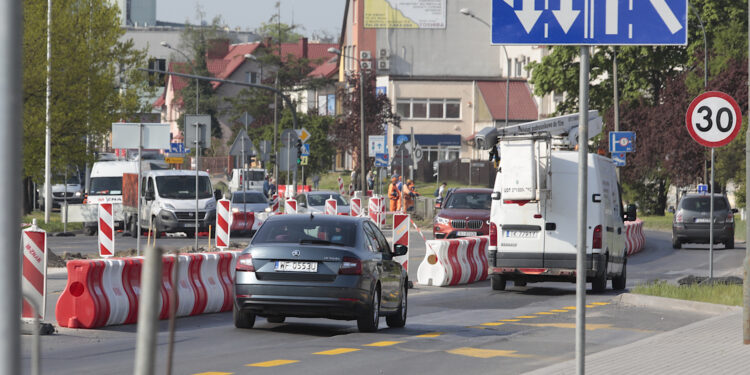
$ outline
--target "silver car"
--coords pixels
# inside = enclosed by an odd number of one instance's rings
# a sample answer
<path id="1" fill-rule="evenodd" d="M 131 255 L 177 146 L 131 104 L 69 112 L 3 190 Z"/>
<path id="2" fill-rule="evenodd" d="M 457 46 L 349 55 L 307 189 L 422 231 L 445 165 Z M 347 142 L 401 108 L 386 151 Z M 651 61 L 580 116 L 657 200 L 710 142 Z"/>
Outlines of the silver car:
<path id="1" fill-rule="evenodd" d="M 266 317 L 270 323 L 283 323 L 286 316 L 356 320 L 360 332 L 372 332 L 378 330 L 379 316 L 385 316 L 389 327 L 404 327 L 406 320 L 408 275 L 393 257 L 406 254 L 407 247 L 402 245 L 390 246 L 382 232 L 367 218 L 308 214 L 270 216 L 257 232 L 250 244 L 238 257 L 234 287 L 234 323 L 237 328 L 252 328 L 257 316 Z"/>
<path id="2" fill-rule="evenodd" d="M 687 194 L 680 200 L 673 219 L 672 244 L 673 248 L 678 249 L 685 243 L 710 243 L 710 206 L 711 200 L 709 194 Z M 713 237 L 714 243 L 723 243 L 726 249 L 733 249 L 735 244 L 734 237 L 735 228 L 734 215 L 738 210 L 730 207 L 729 200 L 722 194 L 713 194 L 714 211 L 713 216 Z"/>
<path id="3" fill-rule="evenodd" d="M 310 212 L 317 213 L 325 213 L 325 201 L 331 198 L 335 199 L 337 202 L 337 212 L 345 215 L 349 215 L 350 211 L 349 203 L 338 193 L 331 191 L 314 191 L 312 192 L 306 192 L 298 194 L 296 197 L 298 204 L 297 213 L 304 213 Z"/>

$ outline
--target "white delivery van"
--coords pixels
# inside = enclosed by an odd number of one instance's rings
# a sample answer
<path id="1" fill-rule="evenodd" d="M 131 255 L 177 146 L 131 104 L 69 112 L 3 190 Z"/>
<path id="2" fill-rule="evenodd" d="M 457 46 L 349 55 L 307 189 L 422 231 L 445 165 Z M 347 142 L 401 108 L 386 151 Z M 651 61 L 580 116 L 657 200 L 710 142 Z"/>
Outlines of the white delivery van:
<path id="1" fill-rule="evenodd" d="M 142 229 L 147 230 L 150 225 L 154 226 L 157 238 L 161 233 L 185 232 L 189 238 L 194 235 L 196 226 L 196 172 L 192 170 L 152 170 L 142 175 L 141 190 L 141 208 L 139 213 L 136 217 L 131 207 L 126 207 L 126 220 L 132 233 L 135 233 L 136 219 L 140 219 Z M 198 172 L 198 200 L 197 204 L 198 232 L 207 232 L 209 225 L 215 225 L 216 215 L 216 202 L 209 175 L 205 172 Z"/>
<path id="2" fill-rule="evenodd" d="M 266 170 L 261 168 L 253 168 L 249 169 L 232 169 L 232 177 L 229 186 L 230 190 L 234 192 L 243 190 L 243 183 L 244 185 L 244 190 L 255 190 L 262 191 L 266 174 Z"/>
<path id="3" fill-rule="evenodd" d="M 546 133 L 503 137 L 500 141 L 500 162 L 492 195 L 493 200 L 490 217 L 489 273 L 493 290 L 504 290 L 508 281 L 513 281 L 515 285 L 522 286 L 529 282 L 557 281 L 576 282 L 578 223 L 578 152 L 571 150 L 569 138 Z M 586 277 L 595 292 L 603 291 L 609 278 L 615 290 L 624 289 L 626 281 L 625 232 L 622 202 L 614 165 L 610 159 L 596 154 L 588 154 L 588 174 L 586 246 Z M 636 219 L 633 211 L 630 218 Z"/>
<path id="4" fill-rule="evenodd" d="M 91 206 L 89 210 L 93 218 L 97 218 L 96 206 L 101 203 L 114 203 L 115 226 L 119 228 L 123 228 L 122 198 L 123 173 L 138 173 L 136 161 L 101 161 L 93 164 L 90 175 L 89 190 L 86 199 L 86 203 Z M 86 221 L 84 225 L 85 232 L 90 235 L 96 234 L 99 224 L 95 221 Z M 142 174 L 150 170 L 149 163 L 144 163 L 142 170 Z"/>

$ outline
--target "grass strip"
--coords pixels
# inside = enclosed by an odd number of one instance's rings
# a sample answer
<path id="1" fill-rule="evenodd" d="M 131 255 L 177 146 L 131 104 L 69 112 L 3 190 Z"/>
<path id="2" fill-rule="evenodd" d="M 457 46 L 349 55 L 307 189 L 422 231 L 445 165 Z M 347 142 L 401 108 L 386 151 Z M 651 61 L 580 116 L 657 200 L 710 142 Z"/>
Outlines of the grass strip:
<path id="1" fill-rule="evenodd" d="M 631 289 L 631 293 L 654 296 L 677 299 L 694 301 L 735 306 L 741 306 L 743 302 L 742 293 L 742 285 L 722 284 L 717 284 L 703 285 L 699 284 L 687 285 L 674 285 L 664 281 L 655 281 L 644 284 L 640 284 Z"/>

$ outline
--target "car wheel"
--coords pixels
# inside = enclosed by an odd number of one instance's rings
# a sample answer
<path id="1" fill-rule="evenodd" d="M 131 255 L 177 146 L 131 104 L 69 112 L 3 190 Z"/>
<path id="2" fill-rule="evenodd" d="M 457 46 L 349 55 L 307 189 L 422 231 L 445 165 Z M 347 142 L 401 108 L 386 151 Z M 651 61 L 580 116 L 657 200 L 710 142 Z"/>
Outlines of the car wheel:
<path id="1" fill-rule="evenodd" d="M 504 277 L 500 275 L 492 275 L 491 280 L 491 284 L 492 290 L 505 290 L 506 286 L 506 281 Z"/>
<path id="2" fill-rule="evenodd" d="M 626 270 L 627 262 L 624 262 L 622 268 L 621 274 L 617 276 L 612 279 L 612 288 L 615 290 L 624 290 L 626 287 L 626 282 L 627 272 Z"/>
<path id="3" fill-rule="evenodd" d="M 98 230 L 96 226 L 86 226 L 84 227 L 85 233 L 86 235 L 91 236 L 95 235 L 96 234 Z"/>
<path id="4" fill-rule="evenodd" d="M 267 316 L 267 321 L 270 323 L 283 323 L 285 320 L 285 316 L 269 316 L 268 318 Z"/>
<path id="5" fill-rule="evenodd" d="M 527 285 L 527 282 L 525 281 L 515 280 L 514 282 L 514 286 L 523 287 Z"/>
<path id="6" fill-rule="evenodd" d="M 672 241 L 672 245 L 673 249 L 680 249 L 681 247 L 681 241 L 677 238 L 673 236 Z"/>
<path id="7" fill-rule="evenodd" d="M 408 287 L 405 281 L 405 283 L 402 287 L 401 301 L 398 309 L 396 313 L 391 315 L 386 316 L 386 322 L 389 327 L 396 328 L 400 328 L 405 326 L 407 315 L 407 310 L 408 306 L 407 299 L 408 296 L 407 291 Z"/>
<path id="8" fill-rule="evenodd" d="M 137 235 L 138 228 L 137 217 L 131 217 L 129 221 L 129 231 L 133 237 L 136 237 Z"/>
<path id="9" fill-rule="evenodd" d="M 239 309 L 236 304 L 233 304 L 233 316 L 234 324 L 236 328 L 247 329 L 253 328 L 255 321 L 255 314 L 250 313 Z"/>
<path id="10" fill-rule="evenodd" d="M 366 312 L 357 319 L 357 325 L 360 332 L 373 332 L 377 331 L 379 323 L 380 290 L 376 288 L 372 296 L 372 300 L 369 307 Z"/>
<path id="11" fill-rule="evenodd" d="M 733 238 L 726 240 L 724 243 L 725 249 L 734 249 L 735 245 L 734 244 L 734 238 Z"/>

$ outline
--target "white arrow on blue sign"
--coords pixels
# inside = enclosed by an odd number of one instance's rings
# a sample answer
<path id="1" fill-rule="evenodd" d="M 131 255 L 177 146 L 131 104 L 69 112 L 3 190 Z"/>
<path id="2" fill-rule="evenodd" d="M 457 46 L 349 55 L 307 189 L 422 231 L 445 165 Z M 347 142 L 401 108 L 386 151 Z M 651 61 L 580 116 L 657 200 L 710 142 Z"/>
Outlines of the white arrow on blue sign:
<path id="1" fill-rule="evenodd" d="M 549 45 L 687 45 L 687 0 L 561 0 L 557 1 L 539 0 L 492 0 L 492 44 Z"/>
<path id="2" fill-rule="evenodd" d="M 634 132 L 609 132 L 609 151 L 612 153 L 635 152 L 635 141 L 636 137 Z"/>

